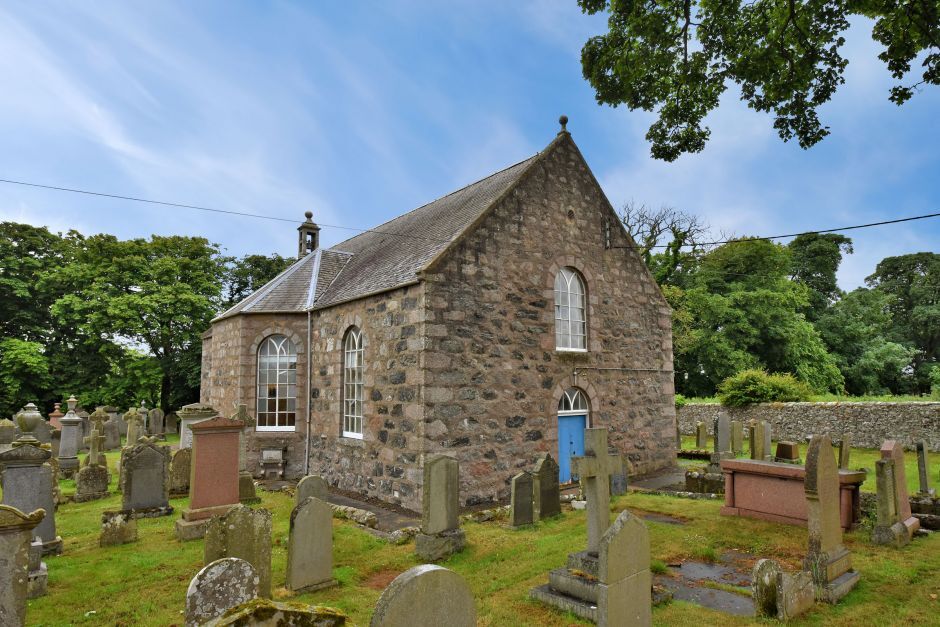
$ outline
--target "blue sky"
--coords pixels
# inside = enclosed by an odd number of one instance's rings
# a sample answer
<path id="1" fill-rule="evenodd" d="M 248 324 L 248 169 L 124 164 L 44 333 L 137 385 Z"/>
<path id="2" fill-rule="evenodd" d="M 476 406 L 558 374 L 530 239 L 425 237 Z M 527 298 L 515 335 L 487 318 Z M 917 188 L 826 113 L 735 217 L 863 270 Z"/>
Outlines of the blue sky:
<path id="1" fill-rule="evenodd" d="M 603 19 L 581 15 L 574 0 L 515 1 L 454 0 L 450 2 L 317 3 L 257 2 L 10 2 L 0 8 L 0 177 L 293 218 L 311 209 L 319 223 L 368 228 L 536 153 L 554 137 L 561 112 L 570 116 L 569 128 L 613 204 L 667 205 L 703 216 L 717 232 L 765 235 L 839 226 L 940 211 L 940 89 L 929 88 L 900 109 L 886 100 L 891 80 L 870 37 L 870 23 L 858 21 L 848 33 L 846 84 L 820 114 L 833 133 L 809 152 L 778 140 L 769 117 L 746 109 L 731 89 L 710 122 L 714 136 L 704 152 L 670 164 L 652 160 L 644 137 L 651 115 L 599 106 L 581 75 L 579 55 L 584 39 L 603 30 Z M 0 219 L 133 237 L 166 234 L 205 235 L 232 254 L 296 252 L 294 225 L 0 185 Z M 842 288 L 858 286 L 884 256 L 940 249 L 940 219 L 854 232 L 855 250 L 839 272 Z M 349 237 L 352 232 L 325 227 L 321 236 L 327 246 Z"/>

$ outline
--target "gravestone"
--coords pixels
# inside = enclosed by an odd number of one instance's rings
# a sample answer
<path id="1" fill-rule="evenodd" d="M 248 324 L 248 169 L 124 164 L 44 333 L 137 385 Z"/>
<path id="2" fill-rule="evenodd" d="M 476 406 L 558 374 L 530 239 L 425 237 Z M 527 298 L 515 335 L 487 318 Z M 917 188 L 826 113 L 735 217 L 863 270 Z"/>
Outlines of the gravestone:
<path id="1" fill-rule="evenodd" d="M 732 452 L 736 456 L 744 452 L 743 439 L 743 422 L 734 420 L 736 421 L 731 421 L 731 440 Z"/>
<path id="2" fill-rule="evenodd" d="M 329 493 L 327 484 L 320 476 L 314 475 L 308 475 L 300 480 L 296 486 L 295 495 L 295 504 L 299 505 L 311 496 L 321 500 L 326 501 Z"/>
<path id="3" fill-rule="evenodd" d="M 47 420 L 41 419 L 37 424 L 32 434 L 43 444 L 51 445 L 53 428 Z"/>
<path id="4" fill-rule="evenodd" d="M 281 603 L 257 598 L 230 609 L 225 615 L 211 623 L 211 627 L 298 627 L 302 626 L 319 627 L 343 627 L 347 625 L 348 618 L 345 613 L 334 608 L 318 605 L 308 605 L 294 601 Z"/>
<path id="5" fill-rule="evenodd" d="M 425 461 L 423 475 L 423 510 L 421 532 L 415 536 L 415 551 L 417 556 L 424 561 L 429 562 L 437 561 L 463 549 L 465 542 L 465 532 L 459 528 L 459 466 L 456 459 L 442 455 L 431 455 Z"/>
<path id="6" fill-rule="evenodd" d="M 67 412 L 60 420 L 61 430 L 59 456 L 58 456 L 60 471 L 63 477 L 71 478 L 79 467 L 78 453 L 81 447 L 82 433 L 82 422 L 75 411 L 77 401 L 72 395 L 67 402 Z"/>
<path id="7" fill-rule="evenodd" d="M 843 433 L 839 446 L 839 469 L 850 469 L 851 444 L 852 438 L 852 433 Z"/>
<path id="8" fill-rule="evenodd" d="M 421 565 L 412 568 L 395 578 L 383 592 L 378 601 L 370 623 L 370 627 L 473 627 L 477 626 L 475 602 L 469 587 L 460 575 L 443 567 L 432 565 Z"/>
<path id="9" fill-rule="evenodd" d="M 95 464 L 102 466 L 107 467 L 106 457 L 104 452 L 105 443 L 104 426 L 108 416 L 103 407 L 99 407 L 89 416 L 88 431 L 88 435 L 82 440 L 89 452 L 82 464 L 84 466 Z M 91 452 L 92 436 L 98 438 L 94 454 Z"/>
<path id="10" fill-rule="evenodd" d="M 137 522 L 130 511 L 104 511 L 102 515 L 101 531 L 99 537 L 99 547 L 114 546 L 138 541 Z"/>
<path id="11" fill-rule="evenodd" d="M 12 448 L 12 443 L 16 438 L 16 427 L 12 420 L 6 419 L 2 419 L 0 422 L 0 453 L 1 453 Z"/>
<path id="12" fill-rule="evenodd" d="M 43 543 L 43 554 L 57 554 L 62 552 L 62 539 L 56 534 L 55 507 L 55 480 L 53 467 L 48 462 L 51 457 L 51 452 L 39 447 L 36 438 L 32 436 L 32 431 L 38 421 L 43 421 L 38 412 L 30 408 L 31 404 L 17 415 L 17 421 L 21 430 L 20 436 L 13 443 L 13 449 L 0 454 L 0 467 L 3 467 L 2 479 L 3 497 L 2 504 L 26 512 L 33 512 L 41 508 L 46 513 L 35 529 L 34 536 L 39 536 Z"/>
<path id="13" fill-rule="evenodd" d="M 190 479 L 192 459 L 192 449 L 178 449 L 173 455 L 170 468 L 170 480 L 169 493 L 170 497 L 183 497 L 188 496 L 190 487 Z"/>
<path id="14" fill-rule="evenodd" d="M 808 553 L 802 568 L 812 574 L 816 587 L 816 599 L 834 604 L 849 592 L 858 583 L 859 575 L 852 567 L 851 555 L 842 543 L 842 532 L 840 514 L 840 488 L 837 464 L 828 435 L 812 436 L 808 450 L 805 471 L 804 490 L 807 502 L 807 525 L 809 534 Z"/>
<path id="15" fill-rule="evenodd" d="M 126 446 L 134 446 L 144 434 L 143 421 L 136 408 L 132 407 L 124 414 L 124 420 L 127 428 L 126 435 Z"/>
<path id="16" fill-rule="evenodd" d="M 749 435 L 751 459 L 766 461 L 772 461 L 773 458 L 771 450 L 771 429 L 770 424 L 766 421 L 758 421 L 754 420 L 749 426 Z"/>
<path id="17" fill-rule="evenodd" d="M 532 474 L 528 472 L 523 472 L 514 476 L 511 481 L 510 527 L 517 527 L 531 524 L 535 521 L 534 510 L 534 479 Z"/>
<path id="18" fill-rule="evenodd" d="M 730 454 L 732 451 L 731 438 L 731 426 L 729 417 L 726 413 L 721 412 L 715 417 L 713 426 L 714 434 L 714 452 L 721 454 Z"/>
<path id="19" fill-rule="evenodd" d="M 105 406 L 104 410 L 109 416 L 108 421 L 112 421 L 117 425 L 117 429 L 119 434 L 119 438 L 125 437 L 127 433 L 127 426 L 118 408 L 113 406 Z"/>
<path id="20" fill-rule="evenodd" d="M 880 449 L 881 459 L 894 459 L 894 489 L 898 520 L 903 524 L 907 531 L 907 535 L 911 538 L 920 527 L 920 521 L 912 515 L 906 477 L 903 448 L 899 442 L 892 440 L 886 440 Z"/>
<path id="21" fill-rule="evenodd" d="M 227 557 L 233 557 L 245 560 L 252 565 L 258 575 L 258 596 L 271 599 L 271 544 L 272 517 L 270 511 L 263 509 L 254 510 L 240 503 L 223 515 L 213 517 L 207 527 L 205 536 L 204 559 L 206 564 Z"/>
<path id="22" fill-rule="evenodd" d="M 103 443 L 104 437 L 100 435 L 96 427 L 92 427 L 91 436 L 85 439 L 90 448 L 85 464 L 78 473 L 76 479 L 76 492 L 73 498 L 74 502 L 85 502 L 108 497 L 108 488 L 110 479 L 107 467 L 99 462 L 107 460 L 103 454 L 99 454 L 99 448 Z"/>
<path id="23" fill-rule="evenodd" d="M 124 449 L 122 460 L 121 486 L 122 490 L 122 510 L 131 512 L 134 518 L 166 516 L 172 514 L 173 508 L 169 504 L 169 448 L 157 445 L 144 439 L 134 446 Z"/>
<path id="24" fill-rule="evenodd" d="M 774 461 L 782 463 L 799 464 L 803 463 L 800 457 L 799 444 L 795 442 L 785 441 L 778 441 Z"/>
<path id="25" fill-rule="evenodd" d="M 147 426 L 149 435 L 163 436 L 165 433 L 165 415 L 163 410 L 159 408 L 153 408 L 148 413 L 148 421 Z"/>
<path id="26" fill-rule="evenodd" d="M 588 552 L 597 552 L 601 535 L 605 532 L 610 523 L 609 475 L 613 472 L 622 472 L 623 464 L 622 456 L 608 454 L 606 428 L 585 429 L 585 456 L 572 458 L 572 473 L 578 475 L 581 479 L 587 502 L 587 516 Z"/>
<path id="27" fill-rule="evenodd" d="M 178 418 L 176 412 L 169 412 L 165 417 L 165 430 L 167 434 L 176 434 L 178 431 Z"/>
<path id="28" fill-rule="evenodd" d="M 326 501 L 311 496 L 306 498 L 294 508 L 291 514 L 287 556 L 286 588 L 293 591 L 313 591 L 337 585 L 336 581 L 332 576 L 333 556 L 332 525 L 332 510 Z"/>
<path id="29" fill-rule="evenodd" d="M 699 420 L 696 424 L 696 449 L 701 450 L 707 450 L 708 446 L 707 441 L 708 440 L 707 433 L 707 429 L 705 423 Z"/>
<path id="30" fill-rule="evenodd" d="M 42 561 L 43 551 L 43 544 L 41 539 L 37 537 L 30 543 L 29 552 L 28 579 L 28 591 L 27 595 L 29 599 L 37 598 L 43 596 L 47 593 L 48 577 L 48 572 L 47 565 Z"/>
<path id="31" fill-rule="evenodd" d="M 926 496 L 935 497 L 935 491 L 929 487 L 929 481 L 928 446 L 926 441 L 920 439 L 915 445 L 918 463 L 919 483 L 919 495 Z"/>
<path id="32" fill-rule="evenodd" d="M 534 471 L 535 481 L 534 493 L 535 499 L 535 514 L 536 520 L 542 520 L 559 515 L 561 511 L 559 480 L 559 467 L 550 454 L 544 454 L 537 463 Z"/>
<path id="33" fill-rule="evenodd" d="M 75 413 L 82 420 L 82 437 L 79 451 L 87 451 L 88 447 L 84 439 L 90 435 L 91 429 L 90 417 L 87 411 L 78 406 Z"/>
<path id="34" fill-rule="evenodd" d="M 877 502 L 876 513 L 877 519 L 872 531 L 872 542 L 879 545 L 891 545 L 899 549 L 911 541 L 911 536 L 900 518 L 895 467 L 895 461 L 890 458 L 876 460 L 876 496 Z"/>
<path id="35" fill-rule="evenodd" d="M 192 461 L 190 481 L 190 507 L 182 511 L 182 519 L 176 521 L 176 533 L 179 540 L 191 540 L 203 537 L 208 519 L 213 516 L 223 514 L 239 501 L 239 472 L 238 468 L 239 436 L 243 428 L 243 423 L 219 416 L 210 420 L 203 420 L 190 427 L 193 435 Z"/>
<path id="36" fill-rule="evenodd" d="M 752 572 L 752 597 L 754 601 L 756 616 L 761 617 L 774 618 L 785 622 L 797 617 L 813 607 L 815 600 L 814 582 L 810 573 L 803 571 L 792 575 L 784 572 L 773 559 L 761 559 L 756 564 Z"/>
<path id="37" fill-rule="evenodd" d="M 206 420 L 216 417 L 218 413 L 211 405 L 199 403 L 194 403 L 183 406 L 178 415 L 180 422 L 180 443 L 179 448 L 192 448 L 192 441 L 193 435 L 191 431 L 192 426 Z"/>
<path id="38" fill-rule="evenodd" d="M 257 495 L 253 478 L 247 467 L 247 456 L 248 438 L 244 432 L 248 429 L 254 429 L 256 423 L 254 419 L 247 411 L 247 405 L 239 403 L 237 412 L 230 418 L 242 423 L 243 429 L 240 435 L 239 452 L 239 501 L 244 504 L 251 504 L 260 503 L 260 499 Z"/>
<path id="39" fill-rule="evenodd" d="M 212 562 L 201 569 L 191 581 L 186 594 L 185 625 L 189 627 L 201 626 L 221 616 L 231 609 L 257 597 L 259 577 L 252 565 L 245 560 L 234 558 L 225 558 Z"/>
<path id="40" fill-rule="evenodd" d="M 120 430 L 117 422 L 112 419 L 110 419 L 103 423 L 103 431 L 104 441 L 102 447 L 104 451 L 116 450 L 121 448 L 121 441 Z"/>
<path id="41" fill-rule="evenodd" d="M 30 548 L 33 537 L 33 531 L 43 520 L 46 511 L 39 509 L 26 514 L 14 507 L 7 505 L 0 505 L 0 625 L 18 626 L 26 624 L 27 599 L 29 592 Z"/>

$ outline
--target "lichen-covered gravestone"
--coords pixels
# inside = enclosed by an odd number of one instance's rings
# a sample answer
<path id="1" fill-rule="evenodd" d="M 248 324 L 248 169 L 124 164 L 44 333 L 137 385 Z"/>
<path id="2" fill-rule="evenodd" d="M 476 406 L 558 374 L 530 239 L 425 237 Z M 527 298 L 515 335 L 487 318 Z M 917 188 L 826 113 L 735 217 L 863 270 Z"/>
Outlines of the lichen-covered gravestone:
<path id="1" fill-rule="evenodd" d="M 142 441 L 137 444 L 124 450 L 122 457 L 121 487 L 123 496 L 122 507 L 124 511 L 132 511 L 135 518 L 164 516 L 172 514 L 173 509 L 169 504 L 169 448 L 146 441 Z"/>
<path id="2" fill-rule="evenodd" d="M 253 566 L 245 560 L 234 558 L 224 558 L 212 562 L 199 571 L 189 585 L 186 596 L 185 625 L 189 627 L 201 626 L 221 616 L 227 611 L 257 597 L 259 581 L 259 577 Z"/>
<path id="3" fill-rule="evenodd" d="M 536 482 L 534 490 L 535 496 L 535 514 L 537 521 L 559 515 L 561 511 L 559 480 L 559 467 L 550 454 L 545 454 L 537 462 L 534 473 Z"/>
<path id="4" fill-rule="evenodd" d="M 920 522 L 912 513 L 908 492 L 904 463 L 904 454 L 902 445 L 892 439 L 884 442 L 880 450 L 881 458 L 876 464 L 876 472 L 878 495 L 878 522 L 875 527 L 872 538 L 876 543 L 903 546 L 910 542 L 914 534 L 920 527 Z M 893 531 L 901 531 L 905 537 L 889 537 L 898 535 Z M 892 464 L 882 464 L 878 462 L 890 460 Z M 901 527 L 893 527 L 898 522 Z"/>
<path id="5" fill-rule="evenodd" d="M 121 438 L 119 424 L 112 418 L 103 423 L 103 433 L 104 437 L 103 450 L 107 451 L 121 449 Z"/>
<path id="6" fill-rule="evenodd" d="M 310 475 L 301 479 L 296 486 L 295 495 L 295 503 L 298 505 L 310 497 L 315 497 L 326 502 L 329 493 L 327 484 L 320 476 L 314 475 Z"/>
<path id="7" fill-rule="evenodd" d="M 308 497 L 293 509 L 290 519 L 287 564 L 286 587 L 293 591 L 313 591 L 333 586 L 338 583 L 332 576 L 333 557 L 332 526 L 332 510 L 327 502 L 315 497 Z"/>
<path id="8" fill-rule="evenodd" d="M 147 427 L 149 435 L 162 436 L 165 432 L 165 415 L 162 409 L 158 408 L 153 408 L 148 413 L 148 422 Z"/>
<path id="9" fill-rule="evenodd" d="M 430 565 L 419 565 L 401 574 L 384 590 L 378 601 L 369 627 L 471 627 L 476 627 L 476 610 L 472 593 L 464 580 L 456 573 L 440 566 Z"/>
<path id="10" fill-rule="evenodd" d="M 735 456 L 743 452 L 743 422 L 735 420 L 731 422 L 731 445 L 732 451 Z"/>
<path id="11" fill-rule="evenodd" d="M 761 559 L 756 564 L 752 572 L 752 595 L 757 616 L 775 618 L 785 622 L 797 617 L 812 608 L 815 601 L 814 582 L 810 573 L 803 571 L 793 574 L 784 573 L 776 561 L 769 559 Z"/>
<path id="12" fill-rule="evenodd" d="M 101 532 L 99 538 L 99 547 L 119 545 L 138 541 L 137 524 L 136 520 L 132 516 L 132 512 L 128 511 L 106 511 L 102 513 L 102 519 Z"/>
<path id="13" fill-rule="evenodd" d="M 423 491 L 423 512 L 421 532 L 415 536 L 415 553 L 422 561 L 432 562 L 440 560 L 463 549 L 466 541 L 464 531 L 459 528 L 459 466 L 457 460 L 443 455 L 434 455 L 425 460 Z"/>
<path id="14" fill-rule="evenodd" d="M 135 445 L 143 434 L 143 421 L 136 408 L 132 407 L 125 413 L 124 418 L 127 428 L 126 437 L 127 435 L 126 445 L 131 446 Z"/>
<path id="15" fill-rule="evenodd" d="M 852 433 L 844 433 L 839 444 L 839 469 L 849 469 L 851 456 L 851 449 Z"/>
<path id="16" fill-rule="evenodd" d="M 26 614 L 29 583 L 30 546 L 34 530 L 44 518 L 45 511 L 41 509 L 25 514 L 18 509 L 7 505 L 0 505 L 0 625 L 18 626 L 26 624 Z"/>
<path id="17" fill-rule="evenodd" d="M 246 560 L 253 566 L 257 573 L 259 582 L 258 595 L 263 598 L 271 598 L 271 540 L 272 518 L 270 511 L 263 509 L 254 510 L 241 504 L 234 507 L 225 515 L 213 517 L 206 528 L 204 552 L 204 560 L 207 564 L 225 557 L 234 557 Z"/>
<path id="18" fill-rule="evenodd" d="M 341 611 L 331 607 L 307 605 L 296 602 L 281 603 L 262 599 L 255 599 L 229 610 L 220 618 L 210 623 L 211 627 L 344 627 L 347 623 L 348 617 Z"/>
<path id="19" fill-rule="evenodd" d="M 696 423 L 696 449 L 701 450 L 707 450 L 707 428 L 705 423 L 701 421 Z"/>
<path id="20" fill-rule="evenodd" d="M 510 527 L 517 527 L 531 524 L 535 521 L 534 510 L 534 483 L 533 475 L 528 472 L 522 472 L 513 477 L 511 483 Z"/>
<path id="21" fill-rule="evenodd" d="M 599 547 L 597 621 L 598 625 L 611 627 L 646 626 L 652 624 L 651 600 L 650 542 L 647 528 L 639 518 L 624 510 L 602 536 Z"/>
<path id="22" fill-rule="evenodd" d="M 929 485 L 928 443 L 923 440 L 915 442 L 915 447 L 918 463 L 919 487 L 918 493 L 922 496 L 935 496 L 935 492 Z"/>
<path id="23" fill-rule="evenodd" d="M 170 472 L 170 497 L 184 497 L 189 495 L 191 466 L 192 462 L 192 449 L 187 448 L 177 450 L 172 457 Z"/>
<path id="24" fill-rule="evenodd" d="M 73 498 L 74 502 L 85 502 L 104 498 L 108 496 L 109 475 L 107 467 L 97 462 L 105 458 L 99 454 L 99 447 L 103 443 L 104 437 L 99 434 L 97 428 L 92 428 L 91 435 L 85 439 L 90 447 L 89 453 L 86 459 L 86 465 L 81 468 L 76 477 L 76 492 Z"/>

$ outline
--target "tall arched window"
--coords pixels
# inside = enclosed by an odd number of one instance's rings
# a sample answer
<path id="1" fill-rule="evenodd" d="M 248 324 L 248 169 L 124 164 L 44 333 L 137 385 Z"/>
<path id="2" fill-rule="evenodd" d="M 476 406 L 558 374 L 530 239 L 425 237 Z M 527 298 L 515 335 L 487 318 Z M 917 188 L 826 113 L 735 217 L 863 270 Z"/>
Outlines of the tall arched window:
<path id="1" fill-rule="evenodd" d="M 257 387 L 257 427 L 259 431 L 293 430 L 295 424 L 297 388 L 296 384 L 297 352 L 293 342 L 283 335 L 271 335 L 264 340 L 258 350 Z"/>
<path id="2" fill-rule="evenodd" d="M 343 396 L 343 437 L 362 438 L 363 434 L 362 424 L 363 420 L 363 347 L 361 331 L 354 327 L 347 332 L 344 343 Z"/>
<path id="3" fill-rule="evenodd" d="M 586 333 L 585 292 L 584 283 L 579 273 L 572 268 L 567 267 L 561 269 L 556 276 L 554 288 L 555 299 L 556 343 L 556 349 L 565 350 L 586 350 Z"/>

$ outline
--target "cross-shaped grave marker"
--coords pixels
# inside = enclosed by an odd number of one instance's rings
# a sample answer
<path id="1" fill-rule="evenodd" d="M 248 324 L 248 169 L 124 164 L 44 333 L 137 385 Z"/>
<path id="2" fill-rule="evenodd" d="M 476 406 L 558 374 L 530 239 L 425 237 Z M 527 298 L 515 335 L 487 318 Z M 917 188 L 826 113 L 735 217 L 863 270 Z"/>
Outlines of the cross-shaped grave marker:
<path id="1" fill-rule="evenodd" d="M 621 454 L 608 454 L 607 428 L 585 429 L 585 457 L 571 457 L 572 473 L 579 475 L 583 483 L 587 503 L 588 553 L 596 553 L 599 549 L 600 539 L 610 525 L 610 503 L 609 482 L 611 473 L 623 473 L 623 462 Z"/>
<path id="2" fill-rule="evenodd" d="M 91 465 L 101 465 L 101 459 L 100 448 L 106 439 L 104 435 L 101 435 L 97 427 L 93 428 L 90 436 L 84 438 L 83 440 L 85 444 L 89 445 L 88 464 Z"/>

